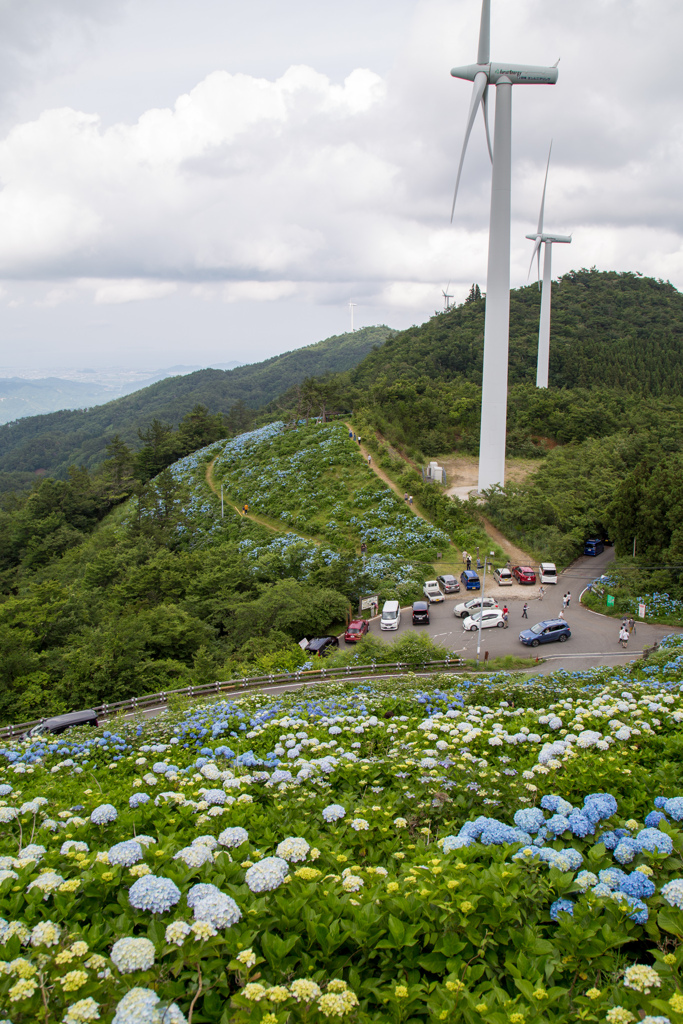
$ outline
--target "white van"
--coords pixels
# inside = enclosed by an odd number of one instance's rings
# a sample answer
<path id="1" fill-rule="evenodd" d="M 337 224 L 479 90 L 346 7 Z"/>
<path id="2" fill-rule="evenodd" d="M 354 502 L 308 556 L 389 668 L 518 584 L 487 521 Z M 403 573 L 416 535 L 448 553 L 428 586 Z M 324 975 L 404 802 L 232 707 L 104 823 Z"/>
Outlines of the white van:
<path id="1" fill-rule="evenodd" d="M 547 562 L 545 563 L 540 563 L 539 572 L 541 584 L 557 584 L 557 572 L 555 564 Z"/>
<path id="2" fill-rule="evenodd" d="M 400 606 L 399 602 L 395 600 L 385 601 L 382 611 L 380 626 L 381 630 L 395 630 L 399 627 L 401 615 Z"/>

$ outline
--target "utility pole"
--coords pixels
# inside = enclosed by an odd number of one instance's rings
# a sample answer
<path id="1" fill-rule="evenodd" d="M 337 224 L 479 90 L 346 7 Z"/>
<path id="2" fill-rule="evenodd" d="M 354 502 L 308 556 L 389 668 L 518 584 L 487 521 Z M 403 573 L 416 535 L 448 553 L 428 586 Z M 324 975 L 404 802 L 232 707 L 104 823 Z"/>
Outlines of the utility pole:
<path id="1" fill-rule="evenodd" d="M 485 585 L 487 570 L 487 564 L 489 556 L 493 558 L 495 553 L 492 551 L 485 555 L 481 597 L 481 604 L 479 618 L 477 652 L 477 663 L 480 659 L 482 622 L 483 617 L 485 590 Z"/>
<path id="2" fill-rule="evenodd" d="M 224 516 L 224 505 L 223 488 L 223 484 L 221 484 L 221 518 L 225 517 Z"/>

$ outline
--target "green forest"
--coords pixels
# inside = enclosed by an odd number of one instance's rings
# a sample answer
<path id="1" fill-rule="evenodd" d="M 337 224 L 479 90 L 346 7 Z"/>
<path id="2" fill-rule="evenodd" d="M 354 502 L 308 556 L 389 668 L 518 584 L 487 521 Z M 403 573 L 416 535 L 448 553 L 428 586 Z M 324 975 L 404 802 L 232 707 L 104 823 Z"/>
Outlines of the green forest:
<path id="1" fill-rule="evenodd" d="M 251 367 L 195 374 L 166 381 L 96 410 L 31 418 L 0 428 L 0 464 L 5 470 L 0 511 L 0 719 L 12 720 L 215 678 L 302 664 L 297 640 L 339 626 L 362 591 L 412 601 L 449 540 L 470 550 L 484 538 L 476 505 L 449 499 L 408 467 L 435 456 L 477 452 L 484 299 L 473 299 L 406 332 L 370 328 Z M 669 285 L 634 275 L 585 270 L 564 276 L 555 288 L 550 388 L 537 391 L 534 384 L 539 295 L 535 285 L 513 292 L 507 454 L 534 458 L 536 469 L 523 481 L 490 491 L 483 510 L 505 536 L 535 555 L 566 564 L 580 553 L 586 535 L 609 536 L 630 573 L 631 587 L 683 597 L 679 563 L 683 540 L 681 344 L 683 297 Z M 338 415 L 351 416 L 385 469 L 414 495 L 433 525 L 417 528 L 359 457 L 345 427 L 333 423 Z M 225 488 L 226 516 L 219 519 L 221 484 Z M 48 465 L 51 473 L 37 480 L 33 471 Z M 254 512 L 247 518 L 237 512 L 246 501 Z M 360 557 L 360 542 L 369 539 L 367 560 Z"/>

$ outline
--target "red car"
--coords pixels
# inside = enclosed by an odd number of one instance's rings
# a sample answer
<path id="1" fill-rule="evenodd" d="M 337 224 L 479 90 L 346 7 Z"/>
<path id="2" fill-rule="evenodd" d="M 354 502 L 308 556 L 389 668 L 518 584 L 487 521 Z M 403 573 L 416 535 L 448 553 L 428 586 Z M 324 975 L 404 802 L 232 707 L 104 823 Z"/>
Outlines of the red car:
<path id="1" fill-rule="evenodd" d="M 536 583 L 536 574 L 532 568 L 523 566 L 513 566 L 511 570 L 514 576 L 520 584 L 528 584 L 532 585 Z"/>
<path id="2" fill-rule="evenodd" d="M 367 620 L 358 619 L 351 621 L 347 628 L 344 637 L 346 643 L 354 643 L 360 640 L 363 636 L 367 634 L 369 630 L 369 624 Z"/>

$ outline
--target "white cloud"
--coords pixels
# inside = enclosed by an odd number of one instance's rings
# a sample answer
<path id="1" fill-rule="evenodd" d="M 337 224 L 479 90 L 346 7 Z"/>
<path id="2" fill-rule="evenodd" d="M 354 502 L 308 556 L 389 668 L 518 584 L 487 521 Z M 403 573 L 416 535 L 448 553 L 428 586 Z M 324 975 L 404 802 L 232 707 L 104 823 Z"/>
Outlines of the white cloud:
<path id="1" fill-rule="evenodd" d="M 454 226 L 447 219 L 471 87 L 448 76 L 449 67 L 475 59 L 479 0 L 424 0 L 417 4 L 413 31 L 390 73 L 356 68 L 340 82 L 309 66 L 296 65 L 271 76 L 216 70 L 166 108 L 147 109 L 135 122 L 105 125 L 96 114 L 61 106 L 14 127 L 0 142 L 0 277 L 54 282 L 43 301 L 53 306 L 70 302 L 70 281 L 85 282 L 95 304 L 117 304 L 168 297 L 176 290 L 231 304 L 299 300 L 313 304 L 344 303 L 352 294 L 368 305 L 428 313 L 441 302 L 440 293 L 448 279 L 458 297 L 476 280 L 485 288 L 490 171 L 481 124 L 477 122 L 468 153 Z M 683 204 L 678 180 L 683 148 L 683 118 L 679 108 L 678 41 L 683 33 L 683 9 L 669 0 L 577 0 L 573 5 L 554 5 L 545 0 L 522 0 L 514 4 L 493 3 L 492 54 L 538 64 L 562 57 L 557 87 L 514 89 L 513 284 L 526 281 L 531 248 L 523 236 L 536 225 L 548 140 L 555 136 L 545 223 L 552 230 L 575 233 L 573 245 L 555 250 L 555 270 L 594 264 L 664 276 L 683 286 Z"/>

